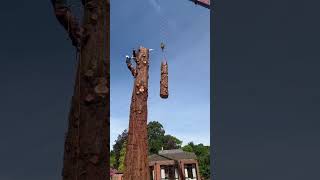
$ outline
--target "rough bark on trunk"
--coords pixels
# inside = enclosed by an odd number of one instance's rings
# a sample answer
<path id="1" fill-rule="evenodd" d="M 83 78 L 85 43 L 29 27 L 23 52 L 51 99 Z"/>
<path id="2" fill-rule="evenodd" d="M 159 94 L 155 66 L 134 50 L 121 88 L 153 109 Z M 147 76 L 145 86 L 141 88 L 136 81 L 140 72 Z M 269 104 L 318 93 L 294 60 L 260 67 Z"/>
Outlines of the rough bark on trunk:
<path id="1" fill-rule="evenodd" d="M 109 117 L 110 113 L 109 76 L 109 19 L 110 5 L 109 0 L 102 1 L 100 0 L 90 0 L 82 1 L 84 8 L 83 26 L 78 24 L 67 7 L 63 5 L 62 1 L 52 0 L 57 18 L 62 25 L 68 32 L 73 44 L 77 49 L 79 55 L 76 79 L 69 117 L 68 129 L 66 135 L 63 168 L 63 180 L 105 180 L 110 179 L 109 168 Z"/>
<path id="2" fill-rule="evenodd" d="M 168 65 L 166 61 L 163 61 L 161 64 L 161 72 L 160 89 L 160 97 L 165 99 L 168 98 L 168 70 Z"/>
<path id="3" fill-rule="evenodd" d="M 127 59 L 127 65 L 133 76 L 135 78 L 131 101 L 129 122 L 128 139 L 125 160 L 125 165 L 124 180 L 149 180 L 148 156 L 147 121 L 147 110 L 148 88 L 148 82 L 149 74 L 148 76 L 149 64 L 149 49 L 141 47 L 136 54 L 134 50 L 133 56 L 136 64 L 134 68 L 129 59 Z"/>

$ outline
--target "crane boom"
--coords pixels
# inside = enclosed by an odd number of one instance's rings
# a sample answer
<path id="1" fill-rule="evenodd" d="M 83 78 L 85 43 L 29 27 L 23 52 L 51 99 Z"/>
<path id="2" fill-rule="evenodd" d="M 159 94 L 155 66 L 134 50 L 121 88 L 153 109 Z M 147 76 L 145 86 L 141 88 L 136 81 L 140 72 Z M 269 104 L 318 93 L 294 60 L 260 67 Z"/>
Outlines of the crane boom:
<path id="1" fill-rule="evenodd" d="M 191 1 L 198 5 L 202 6 L 206 8 L 210 9 L 210 0 L 189 0 Z"/>

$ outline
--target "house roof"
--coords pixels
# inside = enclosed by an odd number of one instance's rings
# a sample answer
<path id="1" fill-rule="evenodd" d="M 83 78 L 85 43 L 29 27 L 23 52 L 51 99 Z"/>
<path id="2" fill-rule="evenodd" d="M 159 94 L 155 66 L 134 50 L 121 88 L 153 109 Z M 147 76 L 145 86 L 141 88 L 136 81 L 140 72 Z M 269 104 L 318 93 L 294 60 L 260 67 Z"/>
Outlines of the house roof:
<path id="1" fill-rule="evenodd" d="M 196 155 L 194 153 L 190 152 L 186 152 L 180 149 L 175 149 L 173 150 L 163 150 L 158 152 L 158 154 L 154 154 L 149 156 L 149 158 L 148 158 L 150 162 L 153 161 L 160 161 L 173 160 L 190 159 L 197 159 Z"/>

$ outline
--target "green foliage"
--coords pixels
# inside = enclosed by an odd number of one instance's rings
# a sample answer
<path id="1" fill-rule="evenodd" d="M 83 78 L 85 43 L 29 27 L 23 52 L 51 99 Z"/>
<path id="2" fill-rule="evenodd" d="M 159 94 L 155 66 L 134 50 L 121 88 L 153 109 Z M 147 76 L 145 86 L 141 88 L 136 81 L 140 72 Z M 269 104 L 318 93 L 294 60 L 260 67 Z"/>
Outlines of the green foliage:
<path id="1" fill-rule="evenodd" d="M 199 168 L 200 174 L 203 178 L 208 179 L 210 178 L 210 146 L 205 146 L 202 144 L 195 145 L 192 141 L 182 148 L 185 151 L 189 152 L 193 152 L 196 154 L 199 164 Z"/>
<path id="2" fill-rule="evenodd" d="M 148 134 L 150 138 L 156 138 L 160 136 L 164 136 L 165 132 L 164 128 L 163 128 L 162 124 L 156 121 L 153 121 L 149 122 L 147 127 L 148 129 Z"/>
<path id="3" fill-rule="evenodd" d="M 116 169 L 118 169 L 120 164 L 120 162 L 121 150 L 123 149 L 123 145 L 127 140 L 128 133 L 127 130 L 125 130 L 117 137 L 117 141 L 116 139 L 114 146 L 113 144 L 113 148 L 115 159 L 114 166 L 112 166 Z"/>
<path id="4" fill-rule="evenodd" d="M 181 148 L 182 144 L 182 141 L 175 137 L 171 135 L 165 135 L 165 131 L 161 123 L 160 123 L 156 121 L 152 121 L 148 123 L 147 131 L 148 129 L 148 140 L 149 154 L 157 154 L 160 149 L 161 151 L 162 147 L 166 150 L 175 149 Z M 127 130 L 124 130 L 118 137 L 113 146 L 113 150 L 111 153 L 110 158 L 110 162 L 111 166 L 120 171 L 124 171 L 124 161 L 126 149 L 126 146 L 128 134 Z"/>
<path id="5" fill-rule="evenodd" d="M 123 172 L 124 172 L 125 168 L 124 162 L 125 160 L 126 148 L 126 144 L 127 144 L 125 141 L 120 152 L 119 163 L 118 171 Z"/>
<path id="6" fill-rule="evenodd" d="M 148 123 L 147 132 L 148 130 L 148 142 L 149 152 L 150 154 L 154 154 L 158 153 L 158 151 L 162 149 L 165 132 L 165 131 L 163 128 L 162 124 L 156 121 L 152 121 Z"/>
<path id="7" fill-rule="evenodd" d="M 162 148 L 166 150 L 175 149 L 181 148 L 182 142 L 182 141 L 175 137 L 171 135 L 165 135 L 165 131 L 161 123 L 160 123 L 156 121 L 152 121 L 148 123 L 148 138 L 149 154 L 157 154 L 159 150 L 163 149 Z"/>
<path id="8" fill-rule="evenodd" d="M 165 135 L 163 138 L 163 148 L 166 150 L 174 149 L 178 149 L 181 148 L 182 142 L 182 141 L 173 136 L 169 135 Z"/>
<path id="9" fill-rule="evenodd" d="M 194 146 L 190 145 L 190 142 L 189 144 L 184 146 L 183 148 L 182 146 L 183 151 L 189 152 L 193 152 L 193 147 Z M 192 144 L 193 144 L 193 143 L 192 142 Z"/>
<path id="10" fill-rule="evenodd" d="M 199 169 L 201 176 L 207 179 L 211 178 L 210 177 L 210 154 L 205 154 L 207 155 L 199 156 L 198 159 L 199 165 Z"/>
<path id="11" fill-rule="evenodd" d="M 112 150 L 110 153 L 110 167 L 113 168 L 115 167 L 116 160 L 114 151 Z"/>

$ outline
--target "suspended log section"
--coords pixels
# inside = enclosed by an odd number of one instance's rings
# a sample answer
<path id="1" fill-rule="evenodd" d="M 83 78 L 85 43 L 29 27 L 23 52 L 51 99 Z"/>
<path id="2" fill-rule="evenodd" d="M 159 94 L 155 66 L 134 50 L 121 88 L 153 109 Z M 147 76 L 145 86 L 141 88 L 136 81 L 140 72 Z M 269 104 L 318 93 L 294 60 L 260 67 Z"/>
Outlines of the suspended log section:
<path id="1" fill-rule="evenodd" d="M 168 98 L 169 95 L 168 90 L 168 66 L 167 61 L 163 60 L 165 61 L 162 61 L 161 66 L 161 72 L 160 89 L 160 97 L 164 99 Z"/>

